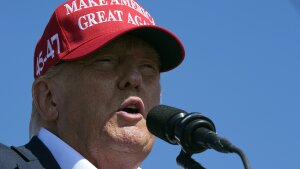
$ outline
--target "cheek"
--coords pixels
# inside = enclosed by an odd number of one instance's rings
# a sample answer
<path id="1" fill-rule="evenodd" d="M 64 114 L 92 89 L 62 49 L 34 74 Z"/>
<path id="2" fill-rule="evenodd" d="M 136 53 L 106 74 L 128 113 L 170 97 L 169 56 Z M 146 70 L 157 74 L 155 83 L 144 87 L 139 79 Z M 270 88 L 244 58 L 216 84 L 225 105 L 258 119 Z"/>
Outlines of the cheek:
<path id="1" fill-rule="evenodd" d="M 87 105 L 89 105 L 90 112 L 91 111 L 97 111 L 97 109 L 101 108 L 105 108 L 105 106 L 107 106 L 112 102 L 113 96 L 114 91 L 116 86 L 115 81 L 112 77 L 109 78 L 105 76 L 100 76 L 96 74 L 96 76 L 94 72 L 89 74 L 89 76 L 86 76 L 84 79 L 85 82 L 80 86 L 78 88 L 78 97 L 81 97 L 81 101 Z"/>
<path id="2" fill-rule="evenodd" d="M 153 95 L 152 94 L 153 99 L 154 99 L 159 102 L 160 101 L 161 89 L 160 80 L 157 80 L 154 84 L 152 89 Z"/>
<path id="3" fill-rule="evenodd" d="M 79 127 L 81 131 L 79 132 L 85 132 L 86 134 L 90 132 L 89 130 L 94 130 L 104 125 L 103 123 L 103 119 L 108 118 L 110 112 L 109 107 L 113 103 L 112 98 L 113 98 L 112 93 L 113 93 L 112 88 L 112 83 L 103 83 L 99 80 L 91 79 L 84 79 L 84 81 L 78 82 L 73 89 L 69 89 L 67 93 L 65 94 L 61 105 L 60 112 L 62 113 L 61 120 L 64 121 L 64 125 L 77 126 L 73 128 Z M 82 131 L 83 130 L 87 130 L 88 131 Z"/>
<path id="4" fill-rule="evenodd" d="M 148 87 L 149 88 L 145 91 L 145 95 L 146 95 L 144 99 L 146 108 L 146 111 L 148 111 L 153 107 L 159 104 L 160 104 L 161 87 L 159 81 L 154 84 Z"/>

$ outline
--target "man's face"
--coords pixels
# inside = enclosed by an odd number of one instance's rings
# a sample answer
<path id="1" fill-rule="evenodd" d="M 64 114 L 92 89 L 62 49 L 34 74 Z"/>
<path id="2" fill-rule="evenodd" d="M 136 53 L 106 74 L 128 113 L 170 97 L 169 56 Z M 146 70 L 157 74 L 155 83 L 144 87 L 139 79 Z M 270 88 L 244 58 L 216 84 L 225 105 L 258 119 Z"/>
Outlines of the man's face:
<path id="1" fill-rule="evenodd" d="M 154 136 L 149 133 L 147 129 L 145 120 L 147 113 L 151 108 L 160 103 L 160 86 L 159 57 L 155 50 L 142 40 L 134 37 L 125 36 L 113 42 L 104 48 L 88 56 L 74 62 L 66 63 L 66 66 L 56 78 L 55 82 L 58 86 L 55 91 L 59 116 L 57 122 L 57 135 L 66 142 L 82 154 L 88 156 L 102 152 L 111 152 L 116 151 L 122 153 L 135 153 L 141 156 L 145 156 L 149 153 L 154 141 Z"/>

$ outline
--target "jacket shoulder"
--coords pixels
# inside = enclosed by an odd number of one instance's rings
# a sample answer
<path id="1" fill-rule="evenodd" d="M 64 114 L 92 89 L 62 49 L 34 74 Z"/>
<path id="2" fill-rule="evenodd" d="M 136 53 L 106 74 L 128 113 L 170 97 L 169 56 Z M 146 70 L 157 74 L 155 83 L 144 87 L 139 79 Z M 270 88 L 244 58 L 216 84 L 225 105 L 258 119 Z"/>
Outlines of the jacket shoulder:
<path id="1" fill-rule="evenodd" d="M 21 157 L 13 150 L 9 147 L 1 143 L 0 144 L 0 168 L 3 169 L 13 169 L 17 168 L 17 164 L 21 161 L 23 161 Z"/>
<path id="2" fill-rule="evenodd" d="M 51 153 L 47 148 L 37 137 L 34 137 L 25 145 L 17 147 L 11 146 L 9 147 L 5 145 L 0 143 L 0 169 L 60 169 L 60 167 L 54 158 Z"/>

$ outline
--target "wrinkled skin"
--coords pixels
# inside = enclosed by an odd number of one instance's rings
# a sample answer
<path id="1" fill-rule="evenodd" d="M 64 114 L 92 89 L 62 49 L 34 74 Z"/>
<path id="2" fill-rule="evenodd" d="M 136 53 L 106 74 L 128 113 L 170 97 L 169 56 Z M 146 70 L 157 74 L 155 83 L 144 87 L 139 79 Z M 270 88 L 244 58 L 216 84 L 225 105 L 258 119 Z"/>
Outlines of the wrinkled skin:
<path id="1" fill-rule="evenodd" d="M 147 131 L 145 118 L 148 111 L 154 106 L 159 104 L 160 100 L 160 86 L 159 57 L 155 50 L 145 42 L 135 37 L 129 36 L 124 36 L 86 57 L 70 62 L 64 63 L 63 69 L 54 77 L 48 80 L 42 80 L 36 84 L 35 88 L 40 92 L 45 95 L 47 99 L 37 98 L 41 109 L 41 114 L 43 121 L 43 126 L 55 134 L 76 150 L 91 162 L 99 169 L 136 169 L 149 153 L 154 143 L 154 136 Z M 120 110 L 125 103 L 131 105 L 137 102 L 140 107 L 139 115 L 130 115 Z"/>

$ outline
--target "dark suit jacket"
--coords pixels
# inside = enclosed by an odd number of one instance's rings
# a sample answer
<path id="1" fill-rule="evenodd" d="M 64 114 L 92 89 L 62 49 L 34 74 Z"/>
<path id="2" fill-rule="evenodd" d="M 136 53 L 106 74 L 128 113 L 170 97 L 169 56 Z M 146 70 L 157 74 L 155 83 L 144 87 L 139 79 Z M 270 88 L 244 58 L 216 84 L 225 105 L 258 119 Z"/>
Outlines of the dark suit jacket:
<path id="1" fill-rule="evenodd" d="M 55 160 L 51 153 L 48 149 L 38 138 L 39 137 L 33 137 L 28 144 L 18 147 L 13 147 L 15 146 L 8 147 L 0 143 L 0 169 L 60 169 L 59 165 L 58 164 Z"/>

